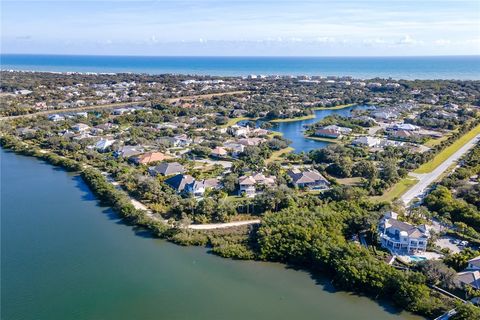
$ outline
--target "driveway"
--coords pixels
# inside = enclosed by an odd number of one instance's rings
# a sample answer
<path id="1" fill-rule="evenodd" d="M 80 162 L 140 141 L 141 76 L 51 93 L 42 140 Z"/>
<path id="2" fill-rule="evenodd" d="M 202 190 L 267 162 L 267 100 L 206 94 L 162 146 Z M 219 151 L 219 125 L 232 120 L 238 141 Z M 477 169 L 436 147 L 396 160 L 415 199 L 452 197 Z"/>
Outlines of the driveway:
<path id="1" fill-rule="evenodd" d="M 447 248 L 453 253 L 457 253 L 461 251 L 461 248 L 457 245 L 453 243 L 453 238 L 451 237 L 445 236 L 440 238 L 435 242 L 435 246 L 436 245 L 443 249 L 443 248 Z"/>

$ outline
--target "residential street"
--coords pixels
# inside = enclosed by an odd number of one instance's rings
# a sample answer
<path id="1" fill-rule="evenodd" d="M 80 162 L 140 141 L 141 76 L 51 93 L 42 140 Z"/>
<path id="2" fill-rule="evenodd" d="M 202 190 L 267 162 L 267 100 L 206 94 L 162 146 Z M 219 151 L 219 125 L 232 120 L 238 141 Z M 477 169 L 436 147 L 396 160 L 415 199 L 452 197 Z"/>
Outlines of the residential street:
<path id="1" fill-rule="evenodd" d="M 479 141 L 480 135 L 478 135 L 469 141 L 430 173 L 420 174 L 410 173 L 409 175 L 414 177 L 418 179 L 418 183 L 411 188 L 401 196 L 401 199 L 404 204 L 407 205 L 416 197 L 420 196 L 430 184 L 438 180 L 438 179 L 451 165 L 457 161 L 472 148 L 473 148 L 478 141 Z"/>

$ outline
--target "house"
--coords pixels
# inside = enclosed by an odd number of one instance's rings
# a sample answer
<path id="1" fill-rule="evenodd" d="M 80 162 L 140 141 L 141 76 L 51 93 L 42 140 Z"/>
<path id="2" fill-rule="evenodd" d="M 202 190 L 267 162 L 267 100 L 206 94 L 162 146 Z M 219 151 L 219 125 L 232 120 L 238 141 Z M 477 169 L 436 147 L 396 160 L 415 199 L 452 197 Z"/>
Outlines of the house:
<path id="1" fill-rule="evenodd" d="M 231 152 L 232 156 L 234 157 L 238 157 L 239 154 L 244 152 L 245 148 L 245 145 L 233 142 L 227 142 L 223 144 L 224 148 L 230 152 Z"/>
<path id="2" fill-rule="evenodd" d="M 37 131 L 36 129 L 26 128 L 20 128 L 16 130 L 17 134 L 24 137 L 33 137 Z"/>
<path id="3" fill-rule="evenodd" d="M 412 124 L 406 123 L 403 123 L 399 124 L 395 124 L 387 129 L 387 130 L 391 129 L 396 130 L 413 131 L 418 131 L 420 128 L 417 126 Z"/>
<path id="4" fill-rule="evenodd" d="M 244 138 L 248 137 L 248 136 L 250 132 L 250 128 L 248 127 L 243 127 L 238 125 L 234 125 L 230 127 L 227 130 L 228 133 L 236 137 L 244 137 Z"/>
<path id="5" fill-rule="evenodd" d="M 227 156 L 228 153 L 226 149 L 222 147 L 215 147 L 211 152 L 211 156 L 214 157 L 219 158 Z"/>
<path id="6" fill-rule="evenodd" d="M 148 152 L 132 158 L 132 161 L 137 164 L 148 164 L 153 162 L 162 161 L 172 158 L 168 156 L 161 152 Z"/>
<path id="7" fill-rule="evenodd" d="M 94 147 L 97 151 L 102 152 L 106 151 L 107 149 L 108 148 L 115 143 L 115 140 L 111 140 L 107 138 L 103 139 L 102 139 L 95 144 Z"/>
<path id="8" fill-rule="evenodd" d="M 261 138 L 243 138 L 238 140 L 238 143 L 245 146 L 257 146 L 265 140 Z"/>
<path id="9" fill-rule="evenodd" d="M 402 140 L 406 140 L 414 138 L 418 137 L 417 136 L 417 135 L 411 131 L 405 130 L 397 130 L 389 132 L 389 136 L 392 138 L 394 138 Z"/>
<path id="10" fill-rule="evenodd" d="M 322 128 L 320 128 L 316 130 L 314 135 L 318 137 L 334 138 L 338 138 L 342 136 L 341 135 L 339 132 L 337 132 L 334 130 Z"/>
<path id="11" fill-rule="evenodd" d="M 422 252 L 426 251 L 428 239 L 431 237 L 425 225 L 417 226 L 398 220 L 398 214 L 394 212 L 387 212 L 380 221 L 378 228 L 378 235 L 382 246 L 392 251 L 411 254 L 417 252 Z"/>
<path id="12" fill-rule="evenodd" d="M 178 174 L 166 180 L 165 179 L 165 183 L 175 190 L 178 193 L 183 193 L 185 190 L 186 185 L 193 183 L 195 180 L 192 176 L 183 174 Z"/>
<path id="13" fill-rule="evenodd" d="M 377 138 L 369 136 L 362 136 L 352 141 L 352 144 L 357 146 L 361 146 L 374 147 L 379 146 L 381 142 L 381 140 Z"/>
<path id="14" fill-rule="evenodd" d="M 325 126 L 324 129 L 331 130 L 333 130 L 340 133 L 340 134 L 344 134 L 346 135 L 351 133 L 352 131 L 352 129 L 351 128 L 336 126 L 338 125 L 327 125 L 329 126 Z"/>
<path id="15" fill-rule="evenodd" d="M 73 137 L 72 139 L 76 141 L 80 141 L 86 139 L 94 138 L 96 137 L 86 132 L 83 132 Z"/>
<path id="16" fill-rule="evenodd" d="M 315 132 L 315 136 L 321 137 L 334 138 L 338 138 L 342 136 L 344 134 L 348 134 L 352 132 L 352 129 L 343 127 L 341 127 L 334 125 L 330 125 L 317 129 Z"/>
<path id="17" fill-rule="evenodd" d="M 91 128 L 87 125 L 82 123 L 79 123 L 72 126 L 72 130 L 80 133 L 83 132 L 84 132 L 90 129 Z"/>
<path id="18" fill-rule="evenodd" d="M 185 168 L 180 163 L 176 162 L 170 162 L 172 163 L 165 162 L 163 162 L 156 166 L 149 167 L 148 172 L 153 176 L 161 175 L 166 176 L 182 174 L 185 172 Z"/>
<path id="19" fill-rule="evenodd" d="M 373 113 L 373 117 L 376 119 L 383 120 L 394 120 L 398 118 L 398 113 L 390 111 L 378 111 Z"/>
<path id="20" fill-rule="evenodd" d="M 66 119 L 64 117 L 57 114 L 53 114 L 48 116 L 48 120 L 55 122 L 62 121 Z"/>
<path id="21" fill-rule="evenodd" d="M 192 140 L 188 138 L 186 134 L 184 134 L 180 135 L 174 136 L 172 141 L 174 147 L 185 147 L 191 144 Z"/>
<path id="22" fill-rule="evenodd" d="M 480 256 L 474 258 L 469 260 L 468 263 L 467 269 L 472 270 L 479 270 L 480 272 Z"/>
<path id="23" fill-rule="evenodd" d="M 471 287 L 477 290 L 480 290 L 480 271 L 476 270 L 465 270 L 467 271 L 460 272 L 456 274 L 454 282 L 464 287 Z"/>
<path id="24" fill-rule="evenodd" d="M 140 146 L 123 146 L 116 151 L 115 150 L 114 156 L 117 157 L 130 158 L 130 157 L 144 153 L 146 151 Z"/>
<path id="25" fill-rule="evenodd" d="M 125 113 L 129 113 L 130 111 L 130 109 L 126 108 L 117 108 L 112 111 L 112 115 L 123 115 Z"/>
<path id="26" fill-rule="evenodd" d="M 245 194 L 250 197 L 254 197 L 257 193 L 256 186 L 260 185 L 267 186 L 271 186 L 275 185 L 276 181 L 276 176 L 268 176 L 268 177 L 261 173 L 256 173 L 252 175 L 245 176 L 239 177 L 239 192 L 238 190 L 239 195 Z"/>
<path id="27" fill-rule="evenodd" d="M 327 189 L 329 187 L 329 183 L 317 170 L 311 169 L 303 171 L 299 169 L 290 169 L 287 173 L 292 180 L 293 185 L 299 188 L 306 188 L 310 189 L 315 190 Z"/>
<path id="28" fill-rule="evenodd" d="M 203 196 L 205 192 L 209 189 L 216 189 L 220 188 L 220 183 L 218 179 L 216 178 L 210 178 L 212 179 L 196 180 L 195 180 L 185 186 L 184 192 L 189 194 L 193 194 L 193 196 L 198 197 L 199 197 Z"/>

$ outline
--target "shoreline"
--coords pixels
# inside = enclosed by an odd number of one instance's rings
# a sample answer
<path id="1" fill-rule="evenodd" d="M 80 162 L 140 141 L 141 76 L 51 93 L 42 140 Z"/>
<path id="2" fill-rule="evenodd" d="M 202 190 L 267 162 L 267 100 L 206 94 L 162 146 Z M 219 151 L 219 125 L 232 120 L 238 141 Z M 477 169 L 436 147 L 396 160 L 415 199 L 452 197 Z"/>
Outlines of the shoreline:
<path id="1" fill-rule="evenodd" d="M 480 55 L 404 56 L 273 56 L 183 56 L 115 55 L 40 54 L 5 53 L 1 55 L 4 61 L 2 71 L 37 72 L 68 74 L 134 74 L 198 76 L 213 75 L 219 77 L 245 77 L 251 74 L 262 74 L 270 76 L 282 76 L 287 77 L 304 75 L 325 78 L 330 76 L 343 78 L 350 77 L 357 79 L 371 80 L 375 78 L 401 80 L 426 80 L 431 79 L 476 81 L 480 79 L 474 70 L 466 70 L 461 67 L 465 64 L 478 62 Z M 401 61 L 407 63 L 407 67 L 403 70 L 393 67 L 373 72 L 368 67 L 368 63 L 375 61 Z M 273 61 L 274 66 L 260 69 L 254 65 L 236 69 L 235 60 L 251 61 L 256 59 L 263 61 Z M 181 68 L 168 64 L 168 60 L 177 60 L 179 59 L 201 61 L 200 66 L 196 68 Z M 69 61 L 73 56 L 81 60 L 75 65 L 57 65 L 57 71 L 48 60 L 52 58 Z M 432 61 L 440 67 L 418 71 L 417 65 L 426 60 Z M 230 65 L 220 68 L 207 63 L 215 60 L 230 61 Z M 112 60 L 117 62 L 107 70 L 102 64 L 98 64 L 98 60 Z M 442 68 L 442 61 L 451 63 L 455 66 L 454 70 Z M 291 61 L 302 61 L 306 61 L 302 71 Z M 341 62 L 350 64 L 351 68 L 336 67 Z M 138 67 L 138 61 L 147 61 L 144 67 Z M 133 65 L 128 63 L 128 60 L 133 60 L 137 63 Z M 37 57 L 40 62 L 31 59 Z M 281 62 L 287 62 L 285 67 Z M 159 61 L 161 65 L 154 65 Z"/>
<path id="2" fill-rule="evenodd" d="M 35 148 L 14 138 L 16 144 L 12 146 L 7 146 L 3 134 L 0 138 L 0 147 L 10 152 L 43 160 L 49 164 L 71 172 L 77 172 L 99 202 L 107 205 L 128 225 L 141 227 L 151 233 L 154 237 L 168 241 L 178 245 L 203 247 L 208 249 L 212 253 L 220 257 L 236 260 L 247 260 L 273 262 L 279 262 L 285 265 L 297 268 L 332 279 L 329 269 L 311 269 L 304 265 L 296 265 L 291 263 L 267 259 L 262 259 L 255 251 L 239 252 L 224 252 L 222 247 L 211 246 L 210 237 L 216 239 L 212 229 L 206 230 L 199 228 L 190 229 L 166 224 L 144 210 L 138 210 L 129 200 L 127 204 L 118 192 L 128 196 L 126 192 L 117 189 L 100 170 L 83 165 L 77 161 L 62 157 L 53 153 L 44 152 L 40 149 L 34 150 Z M 343 290 L 350 293 L 363 295 L 377 303 L 385 302 L 402 311 L 411 312 L 416 315 L 422 315 L 395 304 L 394 300 L 385 300 L 376 298 L 359 289 L 342 288 L 340 284 L 335 290 Z M 256 219 L 247 224 L 241 221 L 234 227 L 243 228 L 250 228 L 250 223 L 259 224 L 263 222 Z M 186 237 L 174 237 L 181 233 Z"/>

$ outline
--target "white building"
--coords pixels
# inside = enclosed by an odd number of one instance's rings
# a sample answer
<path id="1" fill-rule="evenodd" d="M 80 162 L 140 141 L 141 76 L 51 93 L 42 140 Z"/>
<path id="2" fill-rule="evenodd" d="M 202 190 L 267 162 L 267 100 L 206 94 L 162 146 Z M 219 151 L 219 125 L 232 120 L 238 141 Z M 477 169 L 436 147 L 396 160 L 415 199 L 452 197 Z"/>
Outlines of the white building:
<path id="1" fill-rule="evenodd" d="M 249 197 L 254 197 L 257 193 L 256 186 L 260 185 L 267 186 L 271 186 L 275 185 L 276 181 L 276 176 L 268 176 L 268 177 L 261 173 L 257 173 L 247 176 L 243 176 L 239 178 L 239 195 L 245 194 Z"/>
<path id="2" fill-rule="evenodd" d="M 362 136 L 352 141 L 352 144 L 358 146 L 366 146 L 371 148 L 372 147 L 376 147 L 380 145 L 381 144 L 381 140 L 377 138 L 369 136 Z"/>
<path id="3" fill-rule="evenodd" d="M 415 226 L 397 219 L 398 215 L 394 212 L 387 212 L 381 220 L 378 227 L 378 235 L 382 246 L 397 253 L 403 253 L 411 254 L 417 252 L 422 252 L 426 251 L 428 239 L 431 237 L 425 225 Z"/>

